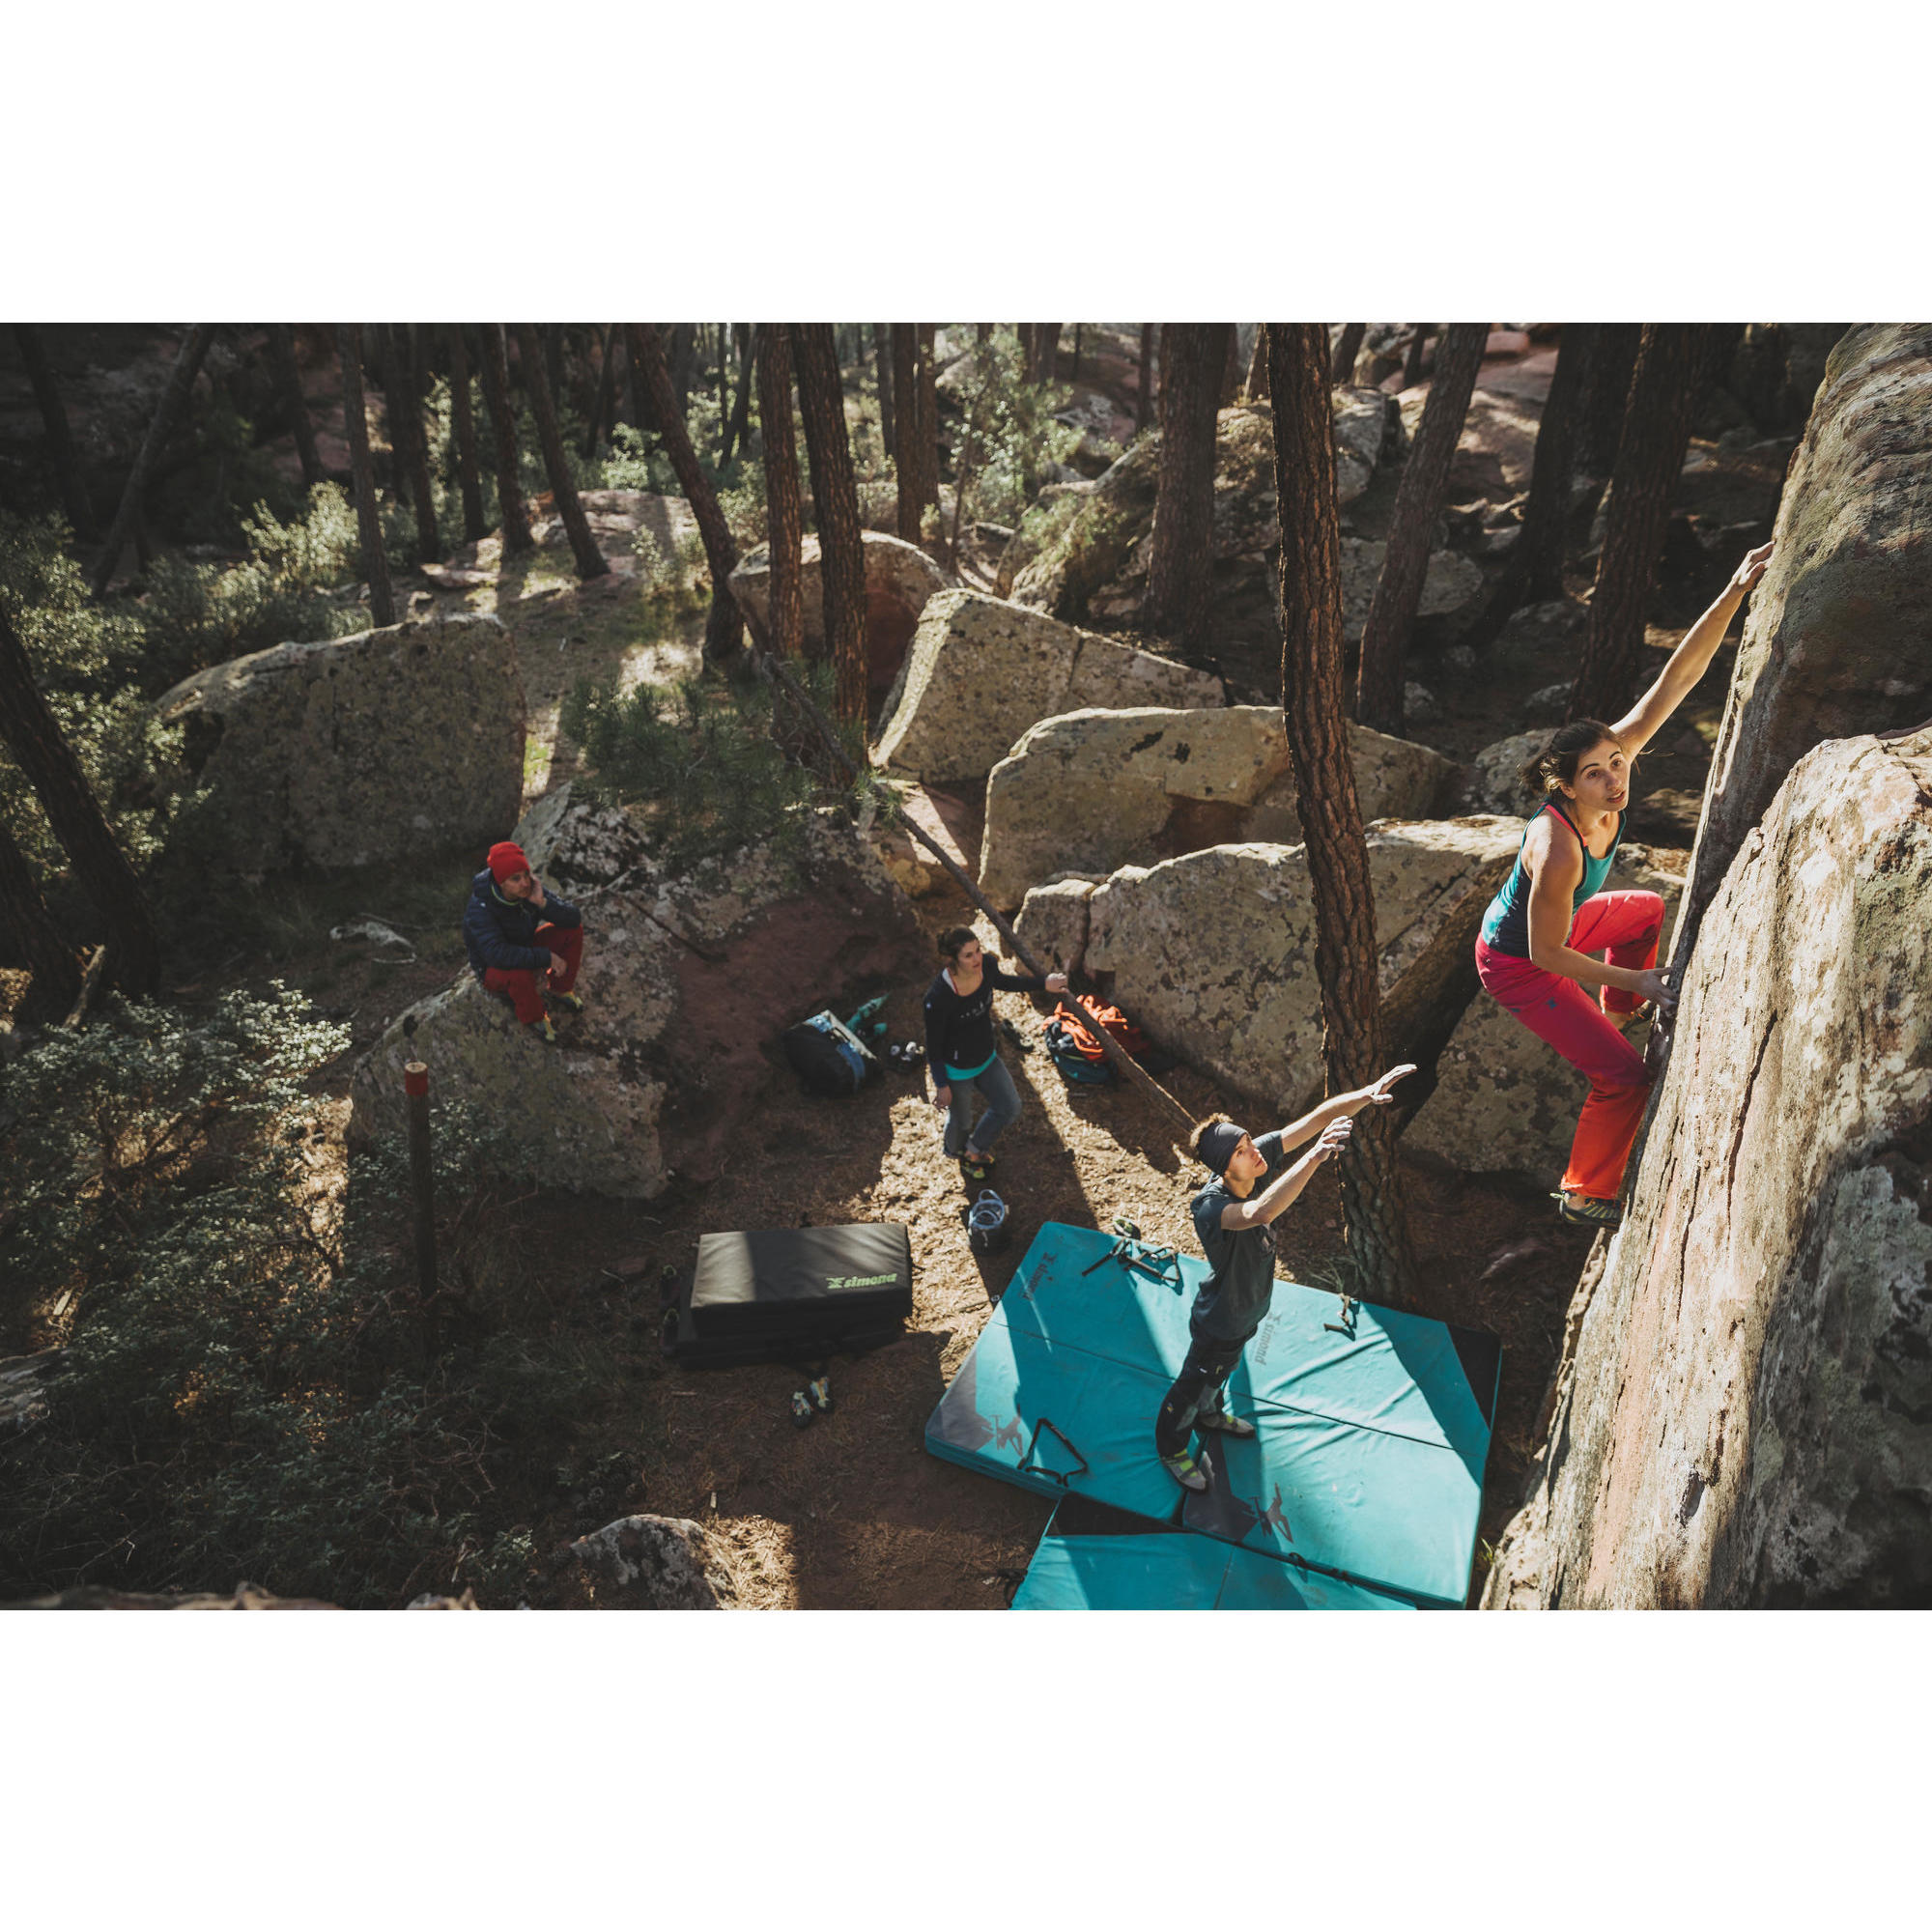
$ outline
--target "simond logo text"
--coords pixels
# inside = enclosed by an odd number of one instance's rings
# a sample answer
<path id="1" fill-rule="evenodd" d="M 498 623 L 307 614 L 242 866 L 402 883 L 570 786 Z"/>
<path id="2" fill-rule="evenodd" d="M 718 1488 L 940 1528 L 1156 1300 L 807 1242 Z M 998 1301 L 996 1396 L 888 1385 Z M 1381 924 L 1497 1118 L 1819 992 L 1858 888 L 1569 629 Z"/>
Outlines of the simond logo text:
<path id="1" fill-rule="evenodd" d="M 827 1285 L 828 1291 L 893 1284 L 897 1280 L 896 1271 L 869 1276 L 828 1276 Z"/>

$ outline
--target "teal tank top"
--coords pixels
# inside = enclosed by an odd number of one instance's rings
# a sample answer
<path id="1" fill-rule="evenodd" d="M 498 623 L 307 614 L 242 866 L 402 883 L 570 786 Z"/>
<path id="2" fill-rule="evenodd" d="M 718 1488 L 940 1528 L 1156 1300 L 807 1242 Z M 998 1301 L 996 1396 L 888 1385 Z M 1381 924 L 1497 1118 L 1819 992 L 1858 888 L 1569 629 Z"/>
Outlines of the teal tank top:
<path id="1" fill-rule="evenodd" d="M 1522 867 L 1520 842 L 1518 857 L 1506 881 L 1485 913 L 1480 938 L 1493 952 L 1515 957 L 1529 957 L 1527 916 L 1531 881 Z M 1568 826 L 1583 847 L 1584 876 L 1573 895 L 1573 913 L 1600 891 L 1609 871 L 1621 842 L 1626 814 L 1619 812 L 1616 835 L 1608 851 L 1601 858 L 1593 857 L 1568 813 L 1552 801 L 1542 808 L 1554 813 Z M 1524 826 L 1523 842 L 1535 820 L 1535 816 Z"/>

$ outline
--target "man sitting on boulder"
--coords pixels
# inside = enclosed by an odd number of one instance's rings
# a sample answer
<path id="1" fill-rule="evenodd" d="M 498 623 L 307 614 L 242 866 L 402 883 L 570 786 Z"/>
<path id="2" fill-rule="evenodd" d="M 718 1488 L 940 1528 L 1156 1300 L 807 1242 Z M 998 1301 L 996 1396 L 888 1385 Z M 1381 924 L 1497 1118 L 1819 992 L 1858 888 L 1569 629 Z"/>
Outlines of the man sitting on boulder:
<path id="1" fill-rule="evenodd" d="M 583 1002 L 572 991 L 582 961 L 583 931 L 581 912 L 558 896 L 546 894 L 519 845 L 504 840 L 490 847 L 486 868 L 475 875 L 463 923 L 465 944 L 471 966 L 487 990 L 509 999 L 521 1023 L 553 1045 L 557 1037 L 545 1005 L 575 1014 L 583 1011 Z"/>

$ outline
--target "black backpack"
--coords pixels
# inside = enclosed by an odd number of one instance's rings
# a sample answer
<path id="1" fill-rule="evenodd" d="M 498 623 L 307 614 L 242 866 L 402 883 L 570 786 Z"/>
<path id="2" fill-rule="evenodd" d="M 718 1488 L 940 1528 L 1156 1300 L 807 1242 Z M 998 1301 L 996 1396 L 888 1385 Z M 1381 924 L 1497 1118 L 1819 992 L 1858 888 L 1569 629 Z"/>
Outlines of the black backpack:
<path id="1" fill-rule="evenodd" d="M 877 1057 L 847 1026 L 827 1009 L 785 1031 L 779 1043 L 792 1068 L 810 1090 L 825 1094 L 843 1095 L 855 1093 L 879 1066 Z"/>

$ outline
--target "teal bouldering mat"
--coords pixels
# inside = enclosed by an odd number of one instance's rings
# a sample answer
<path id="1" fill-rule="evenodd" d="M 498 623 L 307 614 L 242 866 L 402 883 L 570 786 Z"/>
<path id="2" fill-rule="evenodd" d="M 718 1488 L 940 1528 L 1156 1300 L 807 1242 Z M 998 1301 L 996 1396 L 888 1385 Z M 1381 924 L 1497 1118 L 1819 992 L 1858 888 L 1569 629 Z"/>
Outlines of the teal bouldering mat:
<path id="1" fill-rule="evenodd" d="M 1408 1599 L 1302 1569 L 1293 1563 L 1071 1496 L 1056 1510 L 1011 1603 L 1015 1610 L 1122 1609 L 1348 1609 L 1410 1610 L 1416 1606 Z"/>
<path id="2" fill-rule="evenodd" d="M 1353 1581 L 1440 1604 L 1460 1604 L 1465 1594 L 1493 1411 L 1499 1350 L 1493 1339 L 1418 1317 L 1355 1304 L 1346 1321 L 1337 1295 L 1277 1281 L 1270 1313 L 1230 1382 L 1230 1406 L 1258 1424 L 1255 1440 L 1207 1439 L 1214 1479 L 1208 1494 L 1186 1498 L 1153 1455 L 1152 1418 L 1187 1349 L 1187 1311 L 1208 1268 L 1184 1255 L 1154 1266 L 1132 1266 L 1099 1232 L 1048 1223 L 1035 1238 L 994 1314 L 928 1421 L 925 1443 L 934 1455 L 1050 1496 L 1081 1496 Z"/>

